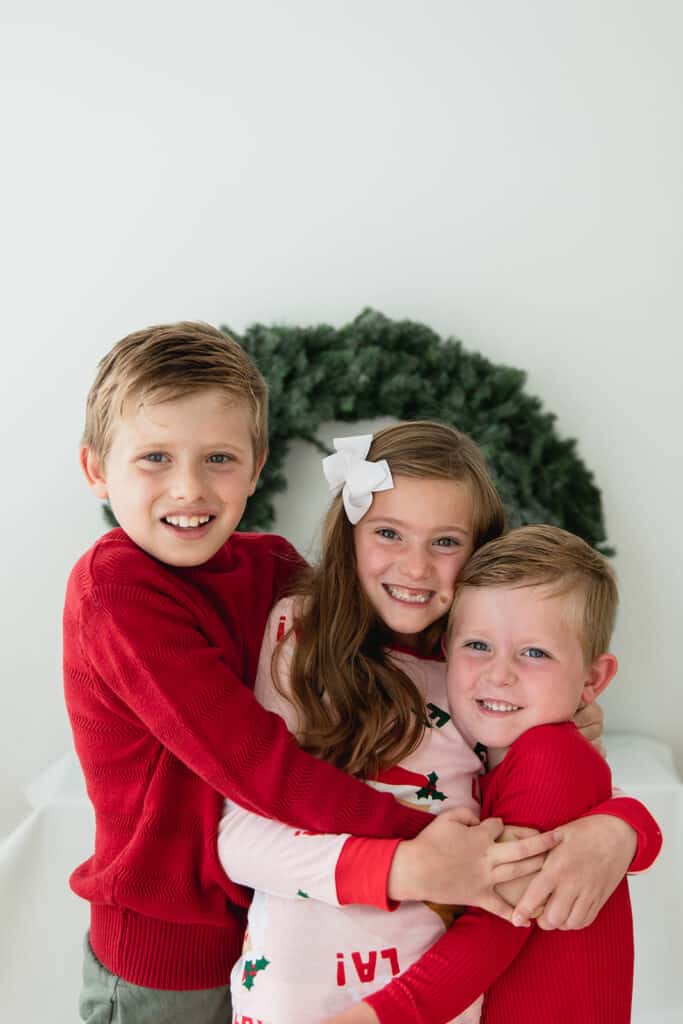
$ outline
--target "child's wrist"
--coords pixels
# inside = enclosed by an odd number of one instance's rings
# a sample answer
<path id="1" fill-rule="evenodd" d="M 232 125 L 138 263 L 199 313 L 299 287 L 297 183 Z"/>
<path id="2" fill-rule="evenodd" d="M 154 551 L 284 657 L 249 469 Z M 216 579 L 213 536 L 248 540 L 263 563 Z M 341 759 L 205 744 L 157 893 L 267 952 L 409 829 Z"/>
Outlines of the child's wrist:
<path id="1" fill-rule="evenodd" d="M 631 865 L 638 851 L 638 832 L 629 822 L 615 815 L 604 813 L 591 816 L 599 819 L 605 828 L 610 829 L 613 833 L 620 850 L 623 853 L 624 857 L 628 857 L 628 864 Z"/>
<path id="2" fill-rule="evenodd" d="M 422 898 L 419 892 L 420 882 L 421 859 L 414 840 L 402 840 L 396 847 L 392 860 L 387 880 L 387 895 L 391 901 L 418 900 Z"/>

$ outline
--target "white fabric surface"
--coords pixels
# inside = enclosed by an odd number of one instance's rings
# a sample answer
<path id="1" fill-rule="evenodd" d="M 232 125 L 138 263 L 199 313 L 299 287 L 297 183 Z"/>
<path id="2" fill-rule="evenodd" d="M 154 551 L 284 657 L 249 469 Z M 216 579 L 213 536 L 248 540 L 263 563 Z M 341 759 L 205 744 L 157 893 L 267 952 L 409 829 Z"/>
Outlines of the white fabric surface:
<path id="1" fill-rule="evenodd" d="M 0 1020 L 9 1022 L 71 1024 L 78 1020 L 77 999 L 80 986 L 81 944 L 88 920 L 88 907 L 68 889 L 67 879 L 71 870 L 92 852 L 93 817 L 75 756 L 69 753 L 52 765 L 26 789 L 33 811 L 0 845 L 0 906 L 3 918 L 0 933 Z M 656 741 L 636 736 L 607 735 L 606 744 L 615 782 L 627 793 L 644 801 L 663 827 L 665 845 L 659 860 L 650 872 L 632 879 L 631 890 L 636 926 L 636 988 L 633 1024 L 672 1024 L 683 1021 L 683 989 L 680 958 L 683 947 L 683 785 L 676 774 L 669 748 Z"/>

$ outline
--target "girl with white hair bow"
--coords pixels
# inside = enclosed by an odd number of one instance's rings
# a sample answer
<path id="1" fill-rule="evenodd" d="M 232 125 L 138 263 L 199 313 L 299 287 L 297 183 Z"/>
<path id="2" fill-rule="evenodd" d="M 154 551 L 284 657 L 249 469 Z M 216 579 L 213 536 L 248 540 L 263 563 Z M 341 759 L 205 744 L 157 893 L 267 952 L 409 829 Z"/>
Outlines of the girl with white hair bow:
<path id="1" fill-rule="evenodd" d="M 420 957 L 442 935 L 454 916 L 420 901 L 430 896 L 446 903 L 478 905 L 510 918 L 510 908 L 481 884 L 483 866 L 501 881 L 520 872 L 503 859 L 516 843 L 494 843 L 503 826 L 498 820 L 476 825 L 479 757 L 457 730 L 448 709 L 441 641 L 458 574 L 472 551 L 504 530 L 504 512 L 477 445 L 451 427 L 420 421 L 387 428 L 372 436 L 335 439 L 336 452 L 322 464 L 334 497 L 324 524 L 321 561 L 300 580 L 296 593 L 274 607 L 266 630 L 255 688 L 259 701 L 282 716 L 303 747 L 368 782 L 438 816 L 418 839 L 406 842 L 308 834 L 257 817 L 228 801 L 219 831 L 219 855 L 230 877 L 255 889 L 243 954 L 232 975 L 233 1023 L 316 1024 L 362 999 L 373 1021 L 372 994 Z M 619 835 L 598 818 L 566 826 L 573 839 L 571 861 L 560 859 L 564 842 L 547 859 L 558 854 L 554 900 L 570 907 L 590 889 L 591 900 L 606 898 L 627 869 L 636 843 L 630 827 L 622 821 Z M 449 830 L 454 850 L 462 849 L 461 869 L 443 880 L 442 895 L 426 884 L 430 869 L 428 847 L 430 830 Z M 595 847 L 606 850 L 605 867 L 585 873 L 588 859 L 595 869 Z M 479 1001 L 456 1020 L 470 1024 L 479 1020 Z M 594 733 L 600 731 L 600 718 L 590 717 L 581 723 Z M 435 999 L 445 969 L 434 965 Z M 414 857 L 422 857 L 422 887 L 416 879 Z"/>

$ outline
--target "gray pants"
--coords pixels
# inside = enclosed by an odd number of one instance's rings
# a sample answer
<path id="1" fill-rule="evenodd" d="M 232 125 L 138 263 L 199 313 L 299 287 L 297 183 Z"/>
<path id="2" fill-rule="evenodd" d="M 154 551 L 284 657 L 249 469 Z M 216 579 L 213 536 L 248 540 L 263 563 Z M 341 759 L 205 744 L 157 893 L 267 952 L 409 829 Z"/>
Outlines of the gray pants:
<path id="1" fill-rule="evenodd" d="M 86 936 L 84 947 L 83 985 L 79 1000 L 80 1019 L 88 1024 L 231 1024 L 230 985 L 210 989 L 181 991 L 153 989 L 132 984 L 110 973 L 95 957 Z"/>

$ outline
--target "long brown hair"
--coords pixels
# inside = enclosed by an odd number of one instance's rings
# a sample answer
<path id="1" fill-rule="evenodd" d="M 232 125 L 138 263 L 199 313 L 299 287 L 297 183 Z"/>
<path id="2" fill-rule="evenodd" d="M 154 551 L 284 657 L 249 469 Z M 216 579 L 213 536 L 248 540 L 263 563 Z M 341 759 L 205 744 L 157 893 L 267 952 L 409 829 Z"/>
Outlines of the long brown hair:
<path id="1" fill-rule="evenodd" d="M 297 639 L 291 665 L 289 698 L 298 710 L 301 727 L 300 742 L 305 749 L 358 777 L 374 777 L 383 767 L 396 764 L 418 745 L 425 727 L 424 701 L 413 681 L 391 661 L 386 650 L 387 630 L 358 583 L 353 531 L 338 495 L 332 502 L 323 526 L 322 551 L 319 564 L 298 581 L 294 628 Z M 465 483 L 471 490 L 474 511 L 473 542 L 475 549 L 504 530 L 504 511 L 479 449 L 472 440 L 451 427 L 430 421 L 415 421 L 379 430 L 374 436 L 367 458 L 372 461 L 386 459 L 394 475 L 425 479 L 445 479 Z M 422 637 L 429 653 L 436 653 L 446 623 L 446 614 Z M 277 685 L 277 662 L 281 644 L 275 651 L 273 673 Z"/>

